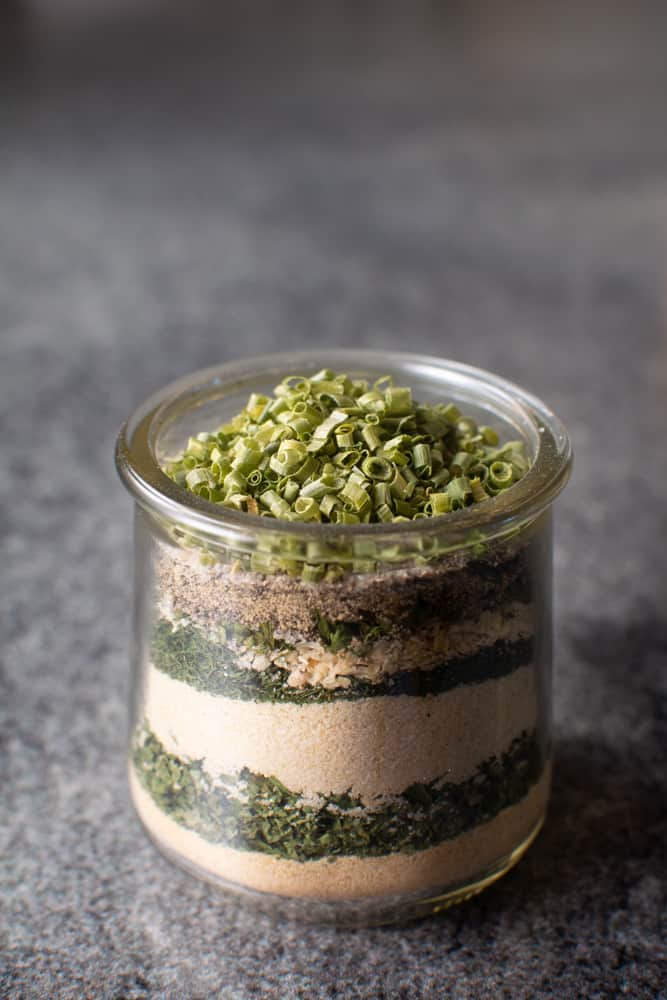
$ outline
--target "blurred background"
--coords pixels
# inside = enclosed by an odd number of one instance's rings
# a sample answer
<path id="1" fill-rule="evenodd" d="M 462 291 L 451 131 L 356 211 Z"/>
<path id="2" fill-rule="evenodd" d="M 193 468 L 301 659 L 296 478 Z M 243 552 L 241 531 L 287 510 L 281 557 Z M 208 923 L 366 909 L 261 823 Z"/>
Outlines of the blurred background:
<path id="1" fill-rule="evenodd" d="M 441 996 L 444 982 L 459 984 L 451 996 L 656 996 L 665 983 L 664 855 L 667 467 L 667 5 L 660 2 L 581 2 L 171 3 L 147 0 L 5 0 L 0 12 L 0 494 L 4 551 L 2 721 L 8 780 L 7 947 L 0 982 L 7 996 Z M 557 647 L 556 720 L 560 751 L 552 823 L 516 874 L 456 915 L 398 932 L 294 932 L 256 921 L 166 867 L 144 842 L 127 806 L 123 761 L 130 594 L 130 506 L 114 476 L 111 448 L 119 425 L 147 394 L 178 375 L 228 359 L 311 344 L 417 350 L 479 365 L 524 384 L 558 411 L 573 435 L 576 471 L 559 505 L 556 547 Z"/>

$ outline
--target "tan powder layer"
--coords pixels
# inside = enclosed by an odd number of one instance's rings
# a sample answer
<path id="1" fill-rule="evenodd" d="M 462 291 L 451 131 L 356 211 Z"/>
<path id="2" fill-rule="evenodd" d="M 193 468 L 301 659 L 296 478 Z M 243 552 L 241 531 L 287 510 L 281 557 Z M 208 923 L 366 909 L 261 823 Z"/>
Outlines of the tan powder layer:
<path id="1" fill-rule="evenodd" d="M 365 617 L 385 619 L 399 626 L 411 612 L 415 601 L 426 599 L 431 606 L 443 609 L 443 617 L 470 617 L 471 611 L 502 604 L 519 576 L 531 573 L 529 535 L 523 535 L 491 547 L 483 558 L 484 572 L 475 572 L 471 553 L 458 552 L 434 564 L 381 572 L 346 576 L 338 580 L 307 583 L 284 574 L 266 575 L 239 569 L 227 563 L 202 564 L 202 553 L 196 549 L 183 548 L 164 542 L 156 543 L 155 576 L 158 596 L 169 595 L 175 608 L 184 613 L 215 624 L 235 622 L 253 629 L 269 621 L 284 629 L 315 637 L 317 615 L 322 614 L 330 621 L 358 621 Z"/>
<path id="2" fill-rule="evenodd" d="M 279 859 L 256 852 L 246 852 L 207 842 L 197 834 L 182 827 L 162 812 L 142 786 L 130 767 L 130 786 L 136 810 L 145 826 L 159 846 L 182 857 L 208 874 L 245 888 L 285 896 L 330 900 L 358 899 L 421 891 L 433 893 L 483 875 L 521 844 L 531 833 L 545 813 L 550 787 L 550 767 L 546 768 L 540 780 L 519 804 L 503 810 L 493 819 L 435 847 L 412 854 L 399 853 L 377 858 L 346 857 L 303 862 Z"/>
<path id="3" fill-rule="evenodd" d="M 255 773 L 276 777 L 293 791 L 311 795 L 350 792 L 369 803 L 375 796 L 398 794 L 414 782 L 429 782 L 444 775 L 453 782 L 469 777 L 481 762 L 506 750 L 514 737 L 537 726 L 539 707 L 535 667 L 523 666 L 505 677 L 459 687 L 441 694 L 415 697 L 405 695 L 302 705 L 234 700 L 201 692 L 147 665 L 144 712 L 147 724 L 170 753 L 191 759 L 201 759 L 210 775 L 235 774 L 245 766 Z"/>

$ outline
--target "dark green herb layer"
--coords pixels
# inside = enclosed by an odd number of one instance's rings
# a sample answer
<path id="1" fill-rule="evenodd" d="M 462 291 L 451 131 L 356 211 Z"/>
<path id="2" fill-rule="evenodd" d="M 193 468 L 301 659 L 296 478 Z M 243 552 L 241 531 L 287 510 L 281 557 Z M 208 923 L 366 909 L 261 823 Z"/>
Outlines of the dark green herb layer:
<path id="1" fill-rule="evenodd" d="M 504 676 L 534 660 L 534 641 L 532 637 L 509 642 L 500 641 L 480 649 L 470 656 L 447 660 L 437 667 L 427 670 L 410 669 L 393 674 L 378 683 L 350 677 L 350 685 L 331 690 L 321 687 L 294 688 L 287 685 L 288 671 L 273 664 L 261 672 L 239 666 L 234 651 L 223 643 L 210 640 L 196 627 L 190 624 L 175 627 L 167 620 L 159 620 L 155 627 L 151 649 L 151 660 L 158 670 L 201 691 L 240 700 L 304 703 L 321 703 L 339 700 L 350 700 L 387 695 L 403 695 L 422 696 L 441 693 L 464 684 L 473 684 Z"/>
<path id="2" fill-rule="evenodd" d="M 377 810 L 367 810 L 361 801 L 348 794 L 326 797 L 320 806 L 307 805 L 275 778 L 254 774 L 244 768 L 231 791 L 212 781 L 199 761 L 185 761 L 166 752 L 157 737 L 145 730 L 135 745 L 133 761 L 140 780 L 160 809 L 175 821 L 213 843 L 299 861 L 341 856 L 379 857 L 399 852 L 410 853 L 427 849 L 494 818 L 502 809 L 520 802 L 541 776 L 544 763 L 535 733 L 523 732 L 499 758 L 493 757 L 483 762 L 472 777 L 460 783 L 443 783 L 443 779 L 413 785 Z"/>

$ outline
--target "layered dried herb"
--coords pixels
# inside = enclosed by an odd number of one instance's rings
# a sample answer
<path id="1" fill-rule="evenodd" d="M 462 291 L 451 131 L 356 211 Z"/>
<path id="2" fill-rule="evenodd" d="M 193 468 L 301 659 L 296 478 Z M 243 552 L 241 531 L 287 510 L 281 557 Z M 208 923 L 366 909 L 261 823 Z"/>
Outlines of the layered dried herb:
<path id="1" fill-rule="evenodd" d="M 314 805 L 272 777 L 254 774 L 245 768 L 237 777 L 211 779 L 200 761 L 186 761 L 166 752 L 159 740 L 149 731 L 143 731 L 134 745 L 133 760 L 138 777 L 159 808 L 177 822 L 211 842 L 288 859 L 303 861 L 342 856 L 378 857 L 401 852 L 410 853 L 430 848 L 495 817 L 501 810 L 522 800 L 540 777 L 545 763 L 535 732 L 522 732 L 502 755 L 485 760 L 471 777 L 459 783 L 447 782 L 444 777 L 428 783 L 412 784 L 400 795 L 380 801 L 375 809 L 349 794 L 327 796 Z"/>
<path id="2" fill-rule="evenodd" d="M 193 624 L 174 626 L 169 620 L 161 619 L 155 624 L 151 645 L 151 659 L 156 668 L 173 678 L 202 691 L 237 699 L 264 701 L 295 700 L 284 697 L 288 672 L 272 664 L 265 670 L 257 671 L 239 665 L 237 653 L 223 641 L 212 640 Z M 259 642 L 256 648 L 261 651 L 262 647 Z"/>
<path id="3" fill-rule="evenodd" d="M 190 624 L 174 627 L 170 621 L 160 620 L 155 627 L 151 649 L 151 658 L 155 667 L 164 673 L 201 691 L 240 700 L 304 703 L 324 703 L 340 700 L 350 700 L 387 695 L 404 695 L 422 696 L 441 693 L 464 684 L 473 684 L 504 676 L 534 660 L 534 639 L 530 637 L 509 642 L 501 640 L 481 648 L 469 656 L 446 660 L 437 667 L 427 670 L 407 669 L 391 675 L 376 683 L 352 677 L 348 686 L 331 689 L 316 686 L 297 689 L 288 685 L 289 672 L 275 663 L 260 671 L 239 665 L 236 653 L 225 644 L 210 640 L 196 627 Z"/>
<path id="4" fill-rule="evenodd" d="M 316 619 L 319 637 L 325 647 L 334 653 L 348 648 L 355 639 L 363 645 L 372 643 L 392 632 L 391 624 L 384 621 L 375 620 L 372 624 L 363 621 L 355 622 L 331 622 L 323 614 L 317 614 Z"/>
<path id="5" fill-rule="evenodd" d="M 381 523 L 440 515 L 492 498 L 523 477 L 530 465 L 522 441 L 510 441 L 500 446 L 498 432 L 463 415 L 454 404 L 417 404 L 409 388 L 393 385 L 390 377 L 382 377 L 373 384 L 325 369 L 310 376 L 290 376 L 276 386 L 272 397 L 252 393 L 244 410 L 214 432 L 204 431 L 190 438 L 182 454 L 165 463 L 165 472 L 181 486 L 214 503 L 279 519 L 333 523 Z"/>

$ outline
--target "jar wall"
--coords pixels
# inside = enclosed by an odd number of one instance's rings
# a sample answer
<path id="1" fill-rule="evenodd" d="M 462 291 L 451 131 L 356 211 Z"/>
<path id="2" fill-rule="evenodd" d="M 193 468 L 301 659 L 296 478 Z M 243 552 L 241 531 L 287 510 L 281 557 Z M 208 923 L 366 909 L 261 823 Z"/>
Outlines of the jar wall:
<path id="1" fill-rule="evenodd" d="M 135 656 L 129 778 L 137 811 L 151 837 L 169 857 L 210 880 L 301 916 L 350 922 L 396 919 L 433 910 L 483 887 L 517 859 L 542 823 L 549 792 L 551 737 L 551 516 L 548 510 L 510 536 L 411 564 L 328 576 L 311 583 L 284 573 L 256 573 L 204 539 L 178 537 L 174 526 L 143 511 L 136 518 L 137 561 Z"/>

